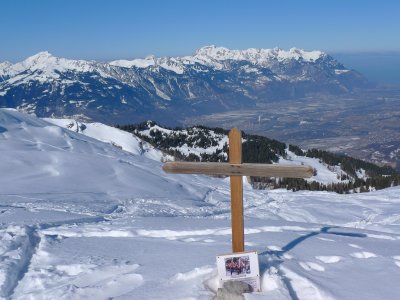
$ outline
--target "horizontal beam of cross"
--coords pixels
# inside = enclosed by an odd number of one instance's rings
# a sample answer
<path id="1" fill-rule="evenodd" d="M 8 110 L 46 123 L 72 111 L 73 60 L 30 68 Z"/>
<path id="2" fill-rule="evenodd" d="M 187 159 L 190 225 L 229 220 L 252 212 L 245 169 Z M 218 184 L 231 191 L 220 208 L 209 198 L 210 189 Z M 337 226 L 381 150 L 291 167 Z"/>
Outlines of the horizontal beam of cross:
<path id="1" fill-rule="evenodd" d="M 223 163 L 205 162 L 201 163 L 195 162 L 168 162 L 163 165 L 163 170 L 168 173 L 185 174 L 197 174 L 214 175 L 237 176 L 247 176 L 270 177 L 301 178 L 308 178 L 313 176 L 314 171 L 310 166 L 296 165 L 282 165 L 260 164 L 246 164 L 248 163 L 238 164 Z"/>

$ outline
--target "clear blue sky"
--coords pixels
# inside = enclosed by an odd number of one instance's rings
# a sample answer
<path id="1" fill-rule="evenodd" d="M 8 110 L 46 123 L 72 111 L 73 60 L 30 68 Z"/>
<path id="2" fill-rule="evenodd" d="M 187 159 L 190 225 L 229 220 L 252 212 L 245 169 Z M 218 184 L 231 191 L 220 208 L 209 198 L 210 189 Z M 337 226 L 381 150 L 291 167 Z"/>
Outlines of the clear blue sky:
<path id="1" fill-rule="evenodd" d="M 0 61 L 8 60 L 14 62 L 46 49 L 58 57 L 107 60 L 112 59 L 142 57 L 150 54 L 172 56 L 192 53 L 201 46 L 213 44 L 235 49 L 280 47 L 286 49 L 295 46 L 309 50 L 320 49 L 329 52 L 365 52 L 400 51 L 400 1 L 378 0 L 373 1 L 341 0 L 272 0 L 245 0 L 241 1 L 227 0 L 141 0 L 0 0 Z"/>

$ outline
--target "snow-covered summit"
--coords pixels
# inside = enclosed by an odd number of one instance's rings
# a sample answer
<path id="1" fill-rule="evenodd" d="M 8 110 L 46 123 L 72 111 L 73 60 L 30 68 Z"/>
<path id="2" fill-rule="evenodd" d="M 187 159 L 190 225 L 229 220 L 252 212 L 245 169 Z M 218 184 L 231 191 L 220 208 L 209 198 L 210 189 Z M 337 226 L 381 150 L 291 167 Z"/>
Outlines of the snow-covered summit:
<path id="1" fill-rule="evenodd" d="M 284 50 L 279 48 L 267 49 L 259 48 L 261 49 L 251 48 L 244 50 L 231 50 L 227 48 L 212 45 L 203 47 L 196 51 L 194 57 L 199 59 L 229 60 L 227 59 L 238 60 L 247 60 L 257 64 L 263 64 L 271 60 L 276 60 L 280 61 L 293 59 L 298 60 L 303 60 L 309 62 L 315 61 L 327 54 L 323 53 L 325 52 L 315 50 L 313 51 L 306 51 L 302 49 L 292 48 L 289 50 Z"/>
<path id="2" fill-rule="evenodd" d="M 18 75 L 17 78 L 19 80 L 23 78 L 32 80 L 37 79 L 40 81 L 44 81 L 47 79 L 55 79 L 59 78 L 60 73 L 71 71 L 76 72 L 91 72 L 95 70 L 97 64 L 95 61 L 77 60 L 56 57 L 47 51 L 43 51 L 29 57 L 22 61 L 14 64 L 7 62 L 0 64 L 0 75 L 11 77 Z"/>
<path id="3" fill-rule="evenodd" d="M 268 66 L 274 63 L 293 60 L 312 63 L 323 57 L 327 57 L 327 54 L 319 50 L 307 51 L 296 48 L 285 50 L 279 48 L 267 49 L 262 49 L 250 48 L 246 50 L 233 50 L 223 47 L 211 45 L 198 49 L 192 56 L 172 57 L 156 57 L 153 55 L 149 55 L 144 58 L 137 58 L 130 60 L 122 59 L 112 61 L 108 63 L 100 63 L 95 61 L 77 60 L 56 57 L 47 51 L 43 51 L 27 58 L 24 61 L 13 64 L 6 62 L 0 63 L 0 75 L 7 75 L 11 76 L 27 70 L 33 71 L 38 70 L 45 72 L 51 72 L 56 71 L 60 72 L 67 71 L 88 72 L 107 69 L 107 66 L 114 66 L 126 68 L 147 68 L 156 66 L 181 74 L 188 68 L 197 63 L 218 69 L 223 66 L 219 63 L 228 60 L 241 61 L 246 61 L 257 65 Z"/>
<path id="4" fill-rule="evenodd" d="M 1 62 L 0 65 L 0 76 L 4 75 L 8 73 L 8 69 L 13 65 L 11 62 L 5 61 L 6 62 Z"/>
<path id="5" fill-rule="evenodd" d="M 128 68 L 134 67 L 141 68 L 146 68 L 150 66 L 152 66 L 156 64 L 156 57 L 152 55 L 148 56 L 144 57 L 146 58 L 139 58 L 131 60 L 123 60 L 125 59 L 112 61 L 108 64 L 115 66 L 123 67 Z"/>
<path id="6" fill-rule="evenodd" d="M 56 57 L 47 51 L 43 51 L 36 54 L 26 59 L 20 63 L 15 64 L 14 67 L 19 67 L 30 70 L 55 71 L 64 72 L 62 71 L 70 70 L 82 72 L 88 72 L 93 70 L 94 61 L 78 60 L 69 59 Z"/>
<path id="7" fill-rule="evenodd" d="M 46 51 L 41 51 L 36 54 L 29 57 L 24 60 L 23 63 L 26 67 L 34 66 L 38 64 L 42 64 L 47 62 L 50 60 L 56 59 L 50 52 Z"/>
<path id="8" fill-rule="evenodd" d="M 254 64 L 263 65 L 268 65 L 274 61 L 278 61 L 280 62 L 290 60 L 309 62 L 314 62 L 327 54 L 318 50 L 308 51 L 296 48 L 292 48 L 286 51 L 278 48 L 268 49 L 262 49 L 250 48 L 246 50 L 233 50 L 223 47 L 212 45 L 208 46 L 205 46 L 197 50 L 193 56 L 173 57 L 161 57 L 149 56 L 143 59 L 123 60 L 110 61 L 110 65 L 129 68 L 133 67 L 142 68 L 146 68 L 150 66 L 158 65 L 166 69 L 177 70 L 177 65 L 180 70 L 176 73 L 181 73 L 187 66 L 197 63 L 221 69 L 219 62 L 227 60 L 248 61 Z M 171 64 L 175 66 L 175 68 L 170 68 Z"/>

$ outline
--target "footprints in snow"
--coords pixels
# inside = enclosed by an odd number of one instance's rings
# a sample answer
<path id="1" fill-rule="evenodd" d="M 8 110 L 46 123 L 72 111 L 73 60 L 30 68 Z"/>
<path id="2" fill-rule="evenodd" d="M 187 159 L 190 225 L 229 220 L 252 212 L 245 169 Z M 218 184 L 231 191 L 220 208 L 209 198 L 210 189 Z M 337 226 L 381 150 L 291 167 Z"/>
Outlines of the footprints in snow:
<path id="1" fill-rule="evenodd" d="M 219 240 L 219 236 L 230 236 L 231 232 L 231 228 L 220 228 L 189 230 L 153 230 L 126 228 L 119 228 L 119 230 L 112 230 L 106 226 L 100 228 L 97 223 L 96 226 L 86 225 L 88 226 L 77 228 L 61 227 L 48 229 L 43 231 L 44 234 L 53 234 L 60 235 L 64 237 L 128 237 L 159 238 L 174 241 L 188 243 L 215 243 Z M 325 265 L 330 265 L 340 263 L 348 259 L 373 259 L 380 256 L 372 252 L 364 250 L 361 246 L 348 242 L 349 250 L 346 255 L 319 255 L 315 256 L 315 261 L 297 261 L 298 265 L 306 271 L 315 272 L 323 272 L 327 269 Z M 317 229 L 294 226 L 264 226 L 260 227 L 246 228 L 246 235 L 250 235 L 267 232 L 282 232 L 286 231 L 309 232 Z M 270 245 L 266 248 L 271 252 L 280 253 L 281 257 L 288 261 L 294 259 L 292 255 L 286 252 L 282 247 L 275 245 Z M 384 234 L 376 234 L 369 233 L 364 236 L 371 239 L 390 240 L 397 240 L 392 236 Z M 335 243 L 339 241 L 325 237 L 317 236 L 316 239 L 328 243 Z M 400 268 L 400 256 L 395 256 L 393 261 L 396 266 Z M 255 242 L 246 241 L 246 247 L 252 247 L 257 246 Z"/>
<path id="2" fill-rule="evenodd" d="M 377 255 L 371 252 L 363 251 L 361 252 L 355 252 L 350 254 L 350 256 L 351 256 L 355 258 L 364 259 L 377 257 Z"/>
<path id="3" fill-rule="evenodd" d="M 400 266 L 400 254 L 399 256 L 394 256 L 393 259 L 394 257 L 394 262 L 399 268 Z"/>
<path id="4" fill-rule="evenodd" d="M 330 264 L 337 263 L 343 259 L 343 257 L 339 256 L 316 256 L 315 258 L 326 264 Z"/>
<path id="5" fill-rule="evenodd" d="M 132 291 L 144 283 L 143 275 L 137 273 L 138 266 L 140 265 L 125 261 L 114 261 L 108 264 L 98 266 L 98 265 L 78 263 L 66 265 L 53 265 L 54 262 L 50 260 L 46 264 L 42 261 L 34 262 L 31 266 L 28 274 L 26 280 L 22 281 L 15 295 L 17 299 L 21 295 L 36 293 L 39 285 L 43 288 L 42 295 L 44 299 L 107 299 L 117 297 Z M 40 255 L 36 258 L 41 259 Z"/>
<path id="6" fill-rule="evenodd" d="M 325 271 L 325 267 L 317 263 L 313 262 L 299 262 L 299 264 L 304 270 L 309 271 L 316 271 L 321 272 Z M 343 258 L 344 257 L 338 256 L 316 256 L 315 258 L 321 262 L 325 264 L 332 264 L 340 262 Z"/>
<path id="7" fill-rule="evenodd" d="M 348 244 L 350 247 L 360 249 L 363 248 L 355 244 Z"/>
<path id="8" fill-rule="evenodd" d="M 326 238 L 318 237 L 316 238 L 323 241 L 334 242 L 336 242 L 334 240 Z"/>
<path id="9" fill-rule="evenodd" d="M 299 265 L 304 269 L 307 271 L 309 271 L 313 270 L 321 272 L 325 271 L 325 268 L 323 266 L 313 262 L 299 262 Z"/>

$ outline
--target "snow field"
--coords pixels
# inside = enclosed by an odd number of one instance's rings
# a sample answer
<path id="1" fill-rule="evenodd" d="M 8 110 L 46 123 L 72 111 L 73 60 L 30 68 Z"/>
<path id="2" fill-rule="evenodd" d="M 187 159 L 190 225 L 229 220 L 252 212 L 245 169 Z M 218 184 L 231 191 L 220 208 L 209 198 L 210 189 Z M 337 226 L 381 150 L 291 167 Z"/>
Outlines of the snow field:
<path id="1" fill-rule="evenodd" d="M 166 175 L 161 171 L 161 163 L 142 155 L 124 151 L 112 145 L 11 110 L 0 109 L 0 155 L 0 188 L 0 298 L 12 299 L 213 299 L 218 285 L 215 260 L 216 255 L 229 252 L 231 248 L 230 219 L 229 180 L 202 176 Z M 253 190 L 246 183 L 244 193 L 246 250 L 259 252 L 262 292 L 246 295 L 247 299 L 399 299 L 400 268 L 399 187 L 363 194 L 340 195 L 326 192 L 292 192 L 284 190 L 263 191 Z"/>
<path id="2" fill-rule="evenodd" d="M 144 217 L 136 218 L 134 224 L 124 217 L 111 223 L 106 221 L 80 226 L 72 224 L 58 226 L 50 229 L 41 230 L 41 239 L 27 272 L 15 291 L 14 297 L 23 299 L 28 294 L 40 295 L 47 299 L 57 298 L 66 299 L 83 299 L 91 296 L 101 300 L 110 297 L 126 299 L 134 295 L 139 299 L 183 299 L 187 297 L 210 299 L 217 284 L 213 253 L 224 253 L 230 246 L 230 236 L 212 228 L 217 228 L 223 223 L 228 224 L 230 220 L 208 219 L 193 220 L 177 218 Z M 400 236 L 393 235 L 394 240 L 380 240 L 388 244 L 377 244 L 368 236 L 369 232 L 340 228 L 317 228 L 315 224 L 296 224 L 297 230 L 293 231 L 282 221 L 269 222 L 274 231 L 259 231 L 264 220 L 250 219 L 245 221 L 248 229 L 245 239 L 255 244 L 247 250 L 258 250 L 260 255 L 263 292 L 259 295 L 253 294 L 250 299 L 261 298 L 276 294 L 296 295 L 300 299 L 339 299 L 335 286 L 339 285 L 347 287 L 345 296 L 356 296 L 367 280 L 370 288 L 378 288 L 378 283 L 371 278 L 360 276 L 360 272 L 376 272 L 383 264 L 387 273 L 383 280 L 388 280 L 387 276 L 395 276 L 386 283 L 395 291 L 396 280 L 400 279 L 396 272 L 400 256 L 396 254 L 396 249 L 400 242 Z M 353 247 L 348 246 L 348 241 L 357 240 L 358 246 L 366 251 L 354 252 Z M 192 235 L 188 229 L 179 231 L 181 220 L 184 226 L 190 224 Z M 364 280 L 347 283 L 349 277 L 355 276 Z M 143 228 L 153 227 L 154 232 L 150 236 Z M 317 239 L 316 236 L 328 236 L 330 240 Z M 393 248 L 389 254 L 387 248 L 390 244 Z M 93 230 L 97 227 L 97 234 L 92 235 Z M 167 232 L 161 228 L 174 228 Z M 116 230 L 124 225 L 126 230 Z M 126 231 L 137 234 L 126 235 Z M 271 275 L 275 267 L 277 274 Z M 370 263 L 362 263 L 367 258 Z M 103 294 L 95 293 L 100 289 Z M 132 289 L 126 290 L 126 285 Z"/>
<path id="3" fill-rule="evenodd" d="M 165 155 L 137 137 L 133 134 L 120 130 L 116 128 L 99 123 L 84 123 L 71 119 L 60 119 L 44 118 L 44 120 L 51 123 L 70 130 L 82 133 L 87 136 L 91 137 L 103 142 L 111 144 L 135 155 L 142 155 L 146 157 L 157 161 L 161 161 L 161 159 L 165 159 L 172 160 L 172 157 Z"/>

